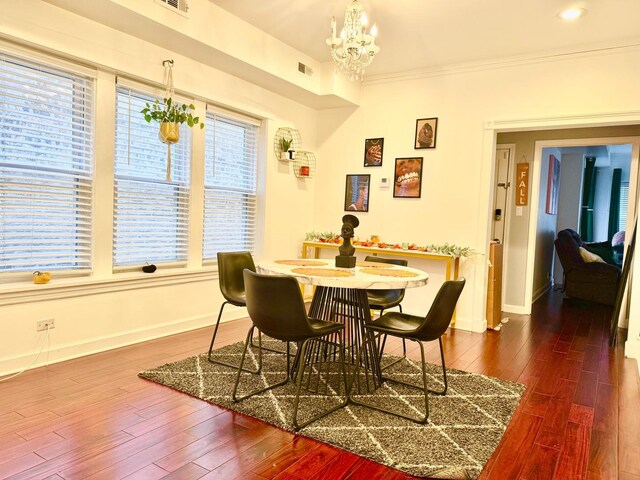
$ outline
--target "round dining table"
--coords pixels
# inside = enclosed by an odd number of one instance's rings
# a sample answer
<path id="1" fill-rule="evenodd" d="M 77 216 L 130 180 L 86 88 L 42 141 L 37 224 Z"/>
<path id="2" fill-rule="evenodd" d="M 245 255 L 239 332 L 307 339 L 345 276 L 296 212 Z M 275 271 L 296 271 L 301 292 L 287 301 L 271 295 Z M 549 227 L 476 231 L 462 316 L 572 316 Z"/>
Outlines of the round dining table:
<path id="1" fill-rule="evenodd" d="M 367 294 L 367 290 L 405 289 L 426 285 L 429 277 L 428 273 L 418 269 L 376 262 L 359 261 L 354 268 L 336 268 L 332 260 L 314 259 L 285 259 L 281 260 L 258 262 L 257 271 L 263 274 L 294 276 L 301 285 L 310 285 L 315 287 L 309 313 L 311 317 L 324 320 L 343 323 L 345 327 L 344 339 L 346 359 L 354 366 L 360 358 L 361 370 L 365 372 L 365 382 L 358 382 L 358 390 L 370 391 L 379 387 L 382 382 L 379 353 L 372 333 L 365 330 L 364 326 L 372 320 Z M 361 349 L 364 344 L 367 348 Z"/>

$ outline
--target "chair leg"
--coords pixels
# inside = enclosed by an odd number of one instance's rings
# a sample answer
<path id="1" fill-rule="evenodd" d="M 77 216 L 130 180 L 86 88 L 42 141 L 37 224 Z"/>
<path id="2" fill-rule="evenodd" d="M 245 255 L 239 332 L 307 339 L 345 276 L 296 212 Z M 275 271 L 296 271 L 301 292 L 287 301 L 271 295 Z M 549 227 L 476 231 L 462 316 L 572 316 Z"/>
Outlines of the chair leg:
<path id="1" fill-rule="evenodd" d="M 240 397 L 237 396 L 237 391 L 242 371 L 247 372 L 247 370 L 243 369 L 246 353 L 250 345 L 250 340 L 253 334 L 255 326 L 252 326 L 248 332 L 240 364 L 237 368 L 236 378 L 232 394 L 232 401 L 235 403 L 248 398 L 272 389 L 286 384 L 289 380 L 289 374 L 287 373 L 286 379 L 277 383 L 251 392 Z M 258 351 L 259 359 L 260 368 L 262 363 L 261 359 L 262 351 L 261 347 Z M 261 346 L 261 336 L 259 336 L 259 342 Z M 248 372 L 255 374 L 260 372 Z M 287 365 L 289 357 L 287 354 Z"/>
<path id="2" fill-rule="evenodd" d="M 340 403 L 302 423 L 298 422 L 297 416 L 300 400 L 300 394 L 305 366 L 303 362 L 297 370 L 296 389 L 296 393 L 294 402 L 293 421 L 294 431 L 298 431 L 311 423 L 316 421 L 345 406 L 348 401 L 348 395 L 344 353 L 343 332 L 338 332 L 339 338 L 339 353 L 341 370 L 343 378 L 343 382 L 345 387 L 345 399 Z M 304 361 L 308 343 L 314 339 L 307 339 L 302 344 L 298 358 Z M 336 394 L 340 396 L 340 390 Z"/>
<path id="3" fill-rule="evenodd" d="M 221 306 L 217 320 L 215 324 L 214 330 L 211 341 L 210 346 L 208 353 L 208 357 L 210 361 L 211 359 L 211 355 L 216 336 L 224 308 L 229 302 L 225 301 Z"/>
<path id="4" fill-rule="evenodd" d="M 421 387 L 392 379 L 387 377 L 383 377 L 383 380 L 391 381 L 405 385 L 409 387 L 418 389 L 423 391 L 425 403 L 425 415 L 422 417 L 413 417 L 402 414 L 380 406 L 364 402 L 353 398 L 352 391 L 354 382 L 352 382 L 349 397 L 349 402 L 353 404 L 362 406 L 376 410 L 412 421 L 421 424 L 425 424 L 428 422 L 429 412 L 429 408 L 427 380 L 426 365 L 423 343 L 416 340 L 420 347 L 421 355 L 421 366 L 423 381 L 423 386 Z M 360 366 L 359 361 L 356 365 L 356 379 L 359 372 Z"/>
<path id="5" fill-rule="evenodd" d="M 223 312 L 224 308 L 229 302 L 225 301 L 221 306 L 217 320 L 214 329 L 207 358 L 209 362 L 225 366 L 232 368 L 238 368 L 237 365 L 232 364 L 228 363 L 218 360 L 212 359 L 213 348 L 219 326 Z M 260 349 L 259 355 L 259 359 L 258 366 L 256 370 L 244 369 L 242 370 L 248 373 L 260 373 L 262 366 L 262 362 L 261 351 Z M 252 335 L 249 341 L 252 342 L 253 335 Z M 259 341 L 261 344 L 261 337 Z M 261 335 L 260 331 L 258 335 Z M 255 346 L 252 343 L 251 346 Z"/>
<path id="6" fill-rule="evenodd" d="M 406 341 L 403 337 L 402 341 L 403 353 L 401 358 L 392 362 L 384 367 L 381 367 L 381 372 L 399 363 L 403 360 L 407 358 Z M 380 347 L 379 362 L 381 363 L 383 352 L 387 337 L 386 333 L 383 338 L 381 349 Z M 402 307 L 400 303 L 398 306 L 400 313 L 402 313 Z M 382 310 L 381 313 L 382 316 Z"/>
<path id="7" fill-rule="evenodd" d="M 403 352 L 402 357 L 381 368 L 381 372 L 388 369 L 393 366 L 399 363 L 403 360 L 407 358 L 406 342 L 404 338 L 402 340 Z M 384 347 L 386 343 L 387 336 L 385 333 L 382 343 L 382 346 L 379 354 L 380 364 L 382 359 Z"/>
<path id="8" fill-rule="evenodd" d="M 266 347 L 263 346 L 262 349 L 265 349 L 263 350 L 268 351 L 276 353 L 280 353 L 280 354 L 284 353 L 283 351 Z M 251 339 L 251 347 L 256 347 L 253 337 Z M 258 335 L 261 335 L 261 332 L 258 332 Z"/>
<path id="9" fill-rule="evenodd" d="M 445 359 L 443 350 L 443 346 L 441 337 L 437 340 L 439 341 L 439 345 L 441 357 L 441 362 L 443 377 L 444 388 L 440 391 L 432 390 L 428 391 L 432 393 L 438 395 L 445 395 L 447 391 L 448 387 L 446 369 Z"/>
<path id="10" fill-rule="evenodd" d="M 442 396 L 446 394 L 448 386 L 447 381 L 446 368 L 443 349 L 442 342 L 441 338 L 438 338 L 439 342 L 441 358 L 441 363 L 442 367 L 444 388 L 441 390 L 436 390 L 428 389 L 429 392 L 433 394 Z M 383 376 L 383 380 L 384 380 L 403 385 L 413 388 L 420 388 L 415 385 L 399 380 L 389 377 Z M 422 342 L 415 340 L 420 345 L 422 350 Z M 424 364 L 424 354 L 423 357 L 423 366 Z"/>

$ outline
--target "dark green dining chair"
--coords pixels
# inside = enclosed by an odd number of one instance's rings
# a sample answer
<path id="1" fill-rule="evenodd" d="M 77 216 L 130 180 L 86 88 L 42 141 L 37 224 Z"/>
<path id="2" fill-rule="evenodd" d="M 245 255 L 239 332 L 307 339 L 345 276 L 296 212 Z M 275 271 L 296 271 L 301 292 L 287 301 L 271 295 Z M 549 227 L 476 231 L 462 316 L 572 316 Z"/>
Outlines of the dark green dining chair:
<path id="1" fill-rule="evenodd" d="M 402 381 L 388 376 L 382 376 L 383 381 L 389 381 L 420 390 L 424 393 L 424 399 L 425 415 L 420 417 L 413 417 L 392 410 L 380 404 L 367 403 L 350 395 L 350 402 L 404 418 L 422 424 L 427 423 L 429 415 L 429 393 L 440 395 L 445 395 L 448 387 L 444 352 L 441 338 L 449 326 L 458 300 L 465 284 L 465 278 L 444 282 L 437 294 L 429 311 L 425 317 L 395 312 L 389 312 L 377 319 L 365 325 L 365 329 L 375 334 L 388 335 L 403 339 L 417 342 L 420 348 L 422 385 L 420 386 Z M 440 350 L 443 377 L 442 382 L 443 386 L 442 390 L 432 390 L 427 387 L 427 379 L 426 364 L 423 342 L 433 341 L 438 339 Z M 360 366 L 360 358 L 357 364 L 356 378 L 359 374 Z M 365 336 L 365 342 L 370 341 L 370 336 Z"/>
<path id="2" fill-rule="evenodd" d="M 344 324 L 316 319 L 308 316 L 298 282 L 292 276 L 264 275 L 245 269 L 244 276 L 247 309 L 253 324 L 248 331 L 232 394 L 232 402 L 239 402 L 269 390 L 286 384 L 295 377 L 296 385 L 293 414 L 293 426 L 296 431 L 313 422 L 346 405 L 348 400 L 347 374 L 345 370 L 344 351 Z M 287 347 L 286 358 L 287 364 L 284 380 L 265 386 L 239 396 L 238 389 L 247 353 L 253 333 L 256 329 L 267 336 L 286 343 Z M 303 375 L 308 366 L 308 375 L 312 375 L 313 367 L 311 363 L 324 356 L 324 364 L 330 364 L 330 360 L 335 360 L 337 350 L 338 362 L 332 362 L 339 370 L 338 384 L 335 396 L 339 401 L 341 388 L 344 386 L 344 400 L 302 422 L 298 421 L 298 413 Z M 298 346 L 292 367 L 290 361 L 289 346 L 292 341 Z M 325 383 L 328 384 L 331 376 L 327 371 Z M 258 349 L 258 356 L 262 357 L 262 348 Z M 258 335 L 260 345 L 262 336 Z M 259 382 L 267 382 L 258 378 Z"/>

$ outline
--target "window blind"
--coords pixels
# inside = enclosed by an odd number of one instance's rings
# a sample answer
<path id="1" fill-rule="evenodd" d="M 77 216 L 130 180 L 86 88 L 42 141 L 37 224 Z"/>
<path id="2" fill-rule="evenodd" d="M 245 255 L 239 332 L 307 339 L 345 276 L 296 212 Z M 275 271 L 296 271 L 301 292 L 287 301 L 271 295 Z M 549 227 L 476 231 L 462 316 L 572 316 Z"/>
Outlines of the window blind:
<path id="1" fill-rule="evenodd" d="M 117 89 L 116 124 L 114 223 L 114 266 L 140 265 L 146 262 L 153 263 L 185 262 L 187 258 L 188 240 L 188 220 L 190 153 L 190 132 L 184 123 L 180 128 L 180 142 L 171 146 L 171 182 L 166 181 L 167 146 L 158 139 L 158 123 L 147 123 L 140 112 L 146 103 L 156 100 L 152 95 L 119 85 Z"/>
<path id="2" fill-rule="evenodd" d="M 72 71 L 0 52 L 0 272 L 16 272 L 40 270 L 61 270 L 88 271 L 91 267 L 93 129 L 94 82 L 92 78 Z"/>
<path id="3" fill-rule="evenodd" d="M 626 230 L 627 222 L 628 208 L 629 186 L 629 182 L 621 183 L 620 192 L 620 203 L 619 216 L 618 231 Z"/>
<path id="4" fill-rule="evenodd" d="M 204 183 L 205 194 L 204 203 L 204 220 L 203 261 L 216 258 L 217 252 L 234 251 L 255 251 L 256 215 L 257 202 L 256 197 L 257 146 L 258 126 L 253 122 L 239 119 L 213 112 L 207 112 L 206 123 L 205 168 Z"/>

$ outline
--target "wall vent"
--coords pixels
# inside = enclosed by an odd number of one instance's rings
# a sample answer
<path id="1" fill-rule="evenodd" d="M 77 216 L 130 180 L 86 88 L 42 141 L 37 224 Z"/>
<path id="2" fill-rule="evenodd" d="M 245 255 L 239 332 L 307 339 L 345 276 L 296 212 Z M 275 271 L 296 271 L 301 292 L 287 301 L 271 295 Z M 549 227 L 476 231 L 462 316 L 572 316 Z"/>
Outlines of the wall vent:
<path id="1" fill-rule="evenodd" d="M 154 0 L 159 4 L 178 12 L 185 14 L 187 13 L 189 8 L 188 5 L 187 0 Z"/>
<path id="2" fill-rule="evenodd" d="M 303 74 L 309 77 L 313 76 L 313 70 L 309 67 L 302 63 L 298 62 L 298 72 Z"/>

